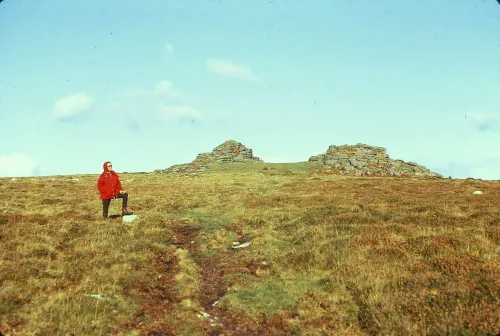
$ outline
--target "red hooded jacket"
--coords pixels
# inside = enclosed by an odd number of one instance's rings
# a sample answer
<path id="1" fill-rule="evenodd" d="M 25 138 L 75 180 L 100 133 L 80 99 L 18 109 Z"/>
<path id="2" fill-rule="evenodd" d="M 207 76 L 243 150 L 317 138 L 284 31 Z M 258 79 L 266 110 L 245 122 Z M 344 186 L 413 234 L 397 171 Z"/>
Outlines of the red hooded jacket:
<path id="1" fill-rule="evenodd" d="M 97 188 L 100 193 L 100 199 L 112 199 L 116 195 L 117 195 L 122 188 L 118 175 L 112 170 L 108 170 L 107 164 L 110 162 L 108 161 L 103 164 L 104 172 L 100 176 L 97 183 Z"/>

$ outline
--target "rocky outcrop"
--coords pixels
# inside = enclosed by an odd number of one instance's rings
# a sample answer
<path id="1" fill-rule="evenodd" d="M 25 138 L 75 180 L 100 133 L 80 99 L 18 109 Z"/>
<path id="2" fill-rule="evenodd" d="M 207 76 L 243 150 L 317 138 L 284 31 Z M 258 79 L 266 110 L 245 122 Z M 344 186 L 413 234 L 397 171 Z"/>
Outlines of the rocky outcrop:
<path id="1" fill-rule="evenodd" d="M 204 153 L 198 154 L 196 158 L 190 163 L 174 165 L 166 169 L 158 169 L 153 172 L 158 173 L 186 173 L 202 171 L 216 164 L 229 163 L 254 162 L 258 161 L 263 162 L 260 158 L 253 156 L 253 152 L 252 149 L 246 147 L 242 144 L 233 140 L 228 140 L 215 148 L 209 153 Z"/>
<path id="2" fill-rule="evenodd" d="M 381 147 L 370 146 L 365 144 L 358 144 L 354 145 L 344 145 L 340 146 L 330 145 L 326 153 L 310 157 L 308 162 L 320 162 L 328 172 L 341 174 L 363 176 L 391 176 L 408 177 L 412 176 L 423 177 L 442 177 L 441 175 L 430 171 L 429 169 L 414 162 L 407 162 L 400 160 L 392 160 L 387 154 L 385 148 Z"/>

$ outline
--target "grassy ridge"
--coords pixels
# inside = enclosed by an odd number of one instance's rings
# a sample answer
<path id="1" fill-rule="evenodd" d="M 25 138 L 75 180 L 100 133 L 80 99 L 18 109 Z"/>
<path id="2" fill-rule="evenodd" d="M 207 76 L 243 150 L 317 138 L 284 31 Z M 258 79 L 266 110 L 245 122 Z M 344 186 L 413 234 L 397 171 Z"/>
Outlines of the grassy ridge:
<path id="1" fill-rule="evenodd" d="M 311 165 L 251 163 L 216 167 L 200 174 L 178 176 L 157 174 L 120 174 L 122 183 L 130 195 L 130 207 L 141 217 L 127 226 L 118 220 L 101 220 L 101 204 L 95 189 L 97 175 L 64 176 L 53 178 L 0 179 L 0 331 L 6 335 L 107 334 L 138 335 L 156 331 L 178 335 L 345 335 L 386 334 L 403 335 L 474 334 L 495 335 L 500 324 L 500 212 L 496 206 L 500 193 L 500 184 L 490 181 L 432 179 L 365 178 L 316 174 L 310 171 Z M 110 213 L 119 213 L 121 200 L 112 202 Z M 251 243 L 247 248 L 234 249 L 235 241 Z M 471 195 L 475 189 L 484 190 L 484 196 Z"/>

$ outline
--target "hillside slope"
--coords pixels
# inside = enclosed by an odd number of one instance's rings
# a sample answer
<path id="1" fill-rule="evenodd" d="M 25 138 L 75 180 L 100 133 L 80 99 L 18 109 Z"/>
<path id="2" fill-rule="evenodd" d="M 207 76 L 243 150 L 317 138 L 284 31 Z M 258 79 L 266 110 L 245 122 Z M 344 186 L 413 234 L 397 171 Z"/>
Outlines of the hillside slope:
<path id="1" fill-rule="evenodd" d="M 110 335 L 365 335 L 369 334 L 426 335 L 494 335 L 500 331 L 500 211 L 496 205 L 500 195 L 500 184 L 492 181 L 340 176 L 312 172 L 314 164 L 269 164 L 250 162 L 234 166 L 224 165 L 193 175 L 154 174 L 120 174 L 123 186 L 130 193 L 129 208 L 139 215 L 136 221 L 125 225 L 120 219 L 101 219 L 101 203 L 94 185 L 99 175 L 88 175 L 9 179 L 0 179 L 0 332 L 6 335 Z M 120 201 L 112 201 L 110 214 L 120 211 Z M 472 195 L 478 188 L 484 195 Z"/>

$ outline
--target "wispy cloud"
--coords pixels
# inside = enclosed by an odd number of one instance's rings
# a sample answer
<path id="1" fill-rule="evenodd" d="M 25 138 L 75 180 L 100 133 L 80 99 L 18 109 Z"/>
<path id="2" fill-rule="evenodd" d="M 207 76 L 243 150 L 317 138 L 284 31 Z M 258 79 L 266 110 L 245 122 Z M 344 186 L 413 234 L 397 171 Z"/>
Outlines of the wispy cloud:
<path id="1" fill-rule="evenodd" d="M 168 43 L 166 43 L 164 47 L 166 52 L 169 53 L 173 52 L 173 48 L 174 49 L 172 45 Z"/>
<path id="2" fill-rule="evenodd" d="M 183 97 L 183 92 L 175 88 L 172 82 L 168 80 L 163 80 L 158 82 L 152 87 L 148 89 L 136 89 L 127 91 L 120 93 L 118 99 L 121 100 L 123 99 L 140 100 L 157 98 L 158 99 L 170 98 L 175 99 Z"/>
<path id="3" fill-rule="evenodd" d="M 183 122 L 187 121 L 194 122 L 199 121 L 202 117 L 202 113 L 196 109 L 190 106 L 184 105 L 180 105 L 178 106 L 162 106 L 158 108 L 158 115 L 162 120 L 170 122 L 171 121 L 179 121 Z"/>
<path id="4" fill-rule="evenodd" d="M 500 114 L 496 113 L 497 114 L 474 113 L 466 114 L 466 118 L 470 120 L 476 128 L 483 132 L 488 131 L 494 131 L 498 129 L 500 125 Z"/>
<path id="5" fill-rule="evenodd" d="M 183 92 L 177 89 L 171 81 L 167 80 L 163 80 L 154 84 L 148 89 L 136 89 L 119 93 L 113 99 L 108 106 L 109 111 L 127 116 L 128 121 L 126 125 L 127 129 L 134 131 L 141 131 L 146 124 L 150 123 L 166 122 L 168 123 L 177 122 L 201 125 L 200 120 L 206 123 L 201 112 L 184 101 L 185 96 Z"/>
<path id="6" fill-rule="evenodd" d="M 66 120 L 71 119 L 83 112 L 89 109 L 92 105 L 94 101 L 92 97 L 87 94 L 83 92 L 78 93 L 61 98 L 56 101 L 54 107 L 54 114 L 58 120 Z"/>
<path id="7" fill-rule="evenodd" d="M 153 94 L 158 97 L 177 98 L 181 98 L 183 94 L 180 90 L 175 89 L 173 84 L 171 81 L 167 80 L 163 80 L 155 84 L 154 89 L 150 92 Z"/>
<path id="8" fill-rule="evenodd" d="M 7 177 L 12 177 L 29 176 L 38 175 L 39 167 L 36 160 L 24 154 L 15 153 L 15 154 L 0 156 L 0 176 Z"/>
<path id="9" fill-rule="evenodd" d="M 205 62 L 205 67 L 207 71 L 227 77 L 241 79 L 255 82 L 259 82 L 262 80 L 255 74 L 254 74 L 249 66 L 245 64 L 237 64 L 229 60 L 219 59 L 210 59 Z"/>

